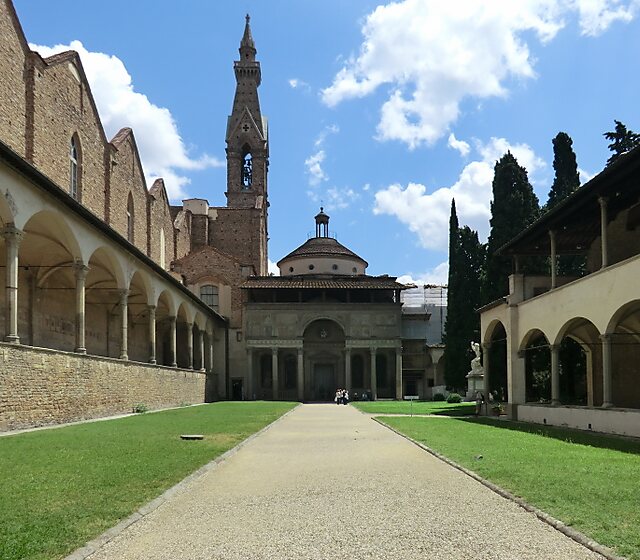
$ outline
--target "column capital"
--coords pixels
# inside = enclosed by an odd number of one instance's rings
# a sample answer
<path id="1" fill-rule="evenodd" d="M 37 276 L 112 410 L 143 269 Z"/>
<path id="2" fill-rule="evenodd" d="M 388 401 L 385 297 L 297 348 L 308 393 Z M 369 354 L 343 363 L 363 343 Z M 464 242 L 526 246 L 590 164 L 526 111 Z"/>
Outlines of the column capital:
<path id="1" fill-rule="evenodd" d="M 613 333 L 606 333 L 599 335 L 599 337 L 602 342 L 606 342 L 610 343 L 613 338 Z"/>
<path id="2" fill-rule="evenodd" d="M 598 202 L 601 207 L 606 207 L 608 201 L 608 197 L 603 196 L 599 196 L 598 198 Z"/>
<path id="3" fill-rule="evenodd" d="M 299 356 L 303 355 L 304 351 L 305 350 L 301 347 L 299 347 L 298 349 L 297 347 L 297 352 L 298 356 Z"/>
<path id="4" fill-rule="evenodd" d="M 195 322 L 186 321 L 185 324 L 186 324 L 188 329 L 193 329 L 194 323 Z"/>
<path id="5" fill-rule="evenodd" d="M 129 290 L 127 289 L 121 289 L 117 291 L 120 298 L 120 302 L 123 306 L 127 303 L 129 294 Z"/>
<path id="6" fill-rule="evenodd" d="M 15 227 L 13 224 L 8 224 L 2 231 L 2 235 L 7 242 L 13 241 L 19 244 L 21 240 L 22 240 L 24 236 L 24 232 Z"/>
<path id="7" fill-rule="evenodd" d="M 369 348 L 371 354 L 374 355 L 377 353 L 377 347 L 373 346 Z"/>
<path id="8" fill-rule="evenodd" d="M 174 315 L 170 315 L 167 317 L 170 322 L 175 323 L 177 319 L 178 318 Z"/>
<path id="9" fill-rule="evenodd" d="M 561 345 L 559 344 L 548 344 L 550 352 L 558 352 L 560 349 Z"/>
<path id="10" fill-rule="evenodd" d="M 279 350 L 279 347 L 275 346 L 273 347 L 271 347 L 271 349 L 272 355 L 277 355 Z"/>
<path id="11" fill-rule="evenodd" d="M 155 313 L 156 309 L 157 309 L 156 305 L 147 305 L 147 309 L 151 312 Z"/>
<path id="12" fill-rule="evenodd" d="M 87 265 L 86 265 L 80 260 L 75 260 L 72 266 L 76 279 L 85 279 L 90 269 Z"/>
<path id="13" fill-rule="evenodd" d="M 492 343 L 490 342 L 486 342 L 481 344 L 483 351 L 488 351 L 491 349 L 492 345 Z"/>

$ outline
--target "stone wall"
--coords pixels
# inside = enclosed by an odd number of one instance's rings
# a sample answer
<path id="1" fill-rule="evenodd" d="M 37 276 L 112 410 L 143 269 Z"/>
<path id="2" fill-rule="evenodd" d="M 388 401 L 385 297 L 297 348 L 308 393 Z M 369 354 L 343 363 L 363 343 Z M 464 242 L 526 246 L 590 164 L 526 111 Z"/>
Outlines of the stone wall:
<path id="1" fill-rule="evenodd" d="M 8 430 L 101 417 L 130 412 L 134 404 L 141 403 L 152 409 L 204 402 L 206 375 L 199 372 L 154 366 L 99 357 L 85 356 L 45 349 L 0 343 L 0 430 Z"/>

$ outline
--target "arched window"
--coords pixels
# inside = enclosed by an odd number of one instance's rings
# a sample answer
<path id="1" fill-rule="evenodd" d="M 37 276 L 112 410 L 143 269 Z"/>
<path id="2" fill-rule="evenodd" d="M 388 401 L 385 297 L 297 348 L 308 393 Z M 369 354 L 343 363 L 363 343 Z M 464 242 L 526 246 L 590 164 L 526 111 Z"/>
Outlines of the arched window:
<path id="1" fill-rule="evenodd" d="M 132 244 L 134 241 L 134 207 L 133 198 L 131 193 L 129 193 L 128 201 L 127 206 L 127 238 Z"/>
<path id="2" fill-rule="evenodd" d="M 164 229 L 160 229 L 160 250 L 159 263 L 162 268 L 165 268 L 165 253 L 166 249 L 165 244 L 165 236 Z"/>
<path id="3" fill-rule="evenodd" d="M 252 185 L 252 176 L 253 168 L 252 155 L 249 146 L 245 145 L 243 148 L 242 171 L 242 189 L 250 189 Z"/>
<path id="4" fill-rule="evenodd" d="M 217 311 L 219 307 L 219 296 L 218 287 L 214 285 L 205 285 L 200 288 L 200 299 L 207 305 L 211 308 Z"/>
<path id="5" fill-rule="evenodd" d="M 78 143 L 75 136 L 71 139 L 69 156 L 70 160 L 70 194 L 74 199 L 78 199 L 79 171 L 79 150 Z"/>

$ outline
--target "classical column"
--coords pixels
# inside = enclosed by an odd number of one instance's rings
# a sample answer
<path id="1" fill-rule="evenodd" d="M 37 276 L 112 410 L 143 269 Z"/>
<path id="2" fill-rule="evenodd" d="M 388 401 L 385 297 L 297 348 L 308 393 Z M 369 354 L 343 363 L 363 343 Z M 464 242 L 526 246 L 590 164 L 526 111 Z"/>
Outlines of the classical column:
<path id="1" fill-rule="evenodd" d="M 605 268 L 608 264 L 608 250 L 607 227 L 607 199 L 604 197 L 599 197 L 598 201 L 600 205 L 601 234 L 601 253 L 602 257 L 601 264 L 601 268 Z"/>
<path id="2" fill-rule="evenodd" d="M 488 416 L 488 407 L 490 391 L 490 355 L 491 343 L 483 343 L 482 348 L 483 384 L 483 389 L 485 405 L 485 412 Z"/>
<path id="3" fill-rule="evenodd" d="M 128 360 L 128 300 L 129 290 L 119 290 L 120 300 L 121 326 L 121 346 L 120 359 L 124 360 Z"/>
<path id="4" fill-rule="evenodd" d="M 205 364 L 205 354 L 204 335 L 203 331 L 199 329 L 199 340 L 200 362 L 200 371 L 206 371 Z"/>
<path id="5" fill-rule="evenodd" d="M 374 347 L 370 348 L 371 358 L 371 367 L 370 384 L 371 396 L 372 400 L 377 400 L 377 389 L 376 366 L 376 357 L 377 349 Z"/>
<path id="6" fill-rule="evenodd" d="M 12 225 L 8 225 L 3 232 L 3 236 L 5 240 L 6 254 L 5 313 L 5 318 L 6 324 L 4 341 L 19 344 L 20 340 L 18 334 L 18 278 L 19 246 L 24 234 Z"/>
<path id="7" fill-rule="evenodd" d="M 177 349 L 176 351 L 177 343 L 176 345 L 177 337 L 177 318 L 174 316 L 169 316 L 169 327 L 170 349 L 170 355 L 171 359 L 170 364 L 171 367 L 177 367 Z"/>
<path id="8" fill-rule="evenodd" d="M 187 365 L 187 369 L 193 369 L 193 322 L 186 322 L 187 336 L 187 356 L 188 360 Z"/>
<path id="9" fill-rule="evenodd" d="M 556 239 L 555 230 L 549 230 L 550 244 L 550 251 L 551 273 L 551 289 L 557 288 L 557 258 Z"/>
<path id="10" fill-rule="evenodd" d="M 613 406 L 612 395 L 612 354 L 611 341 L 612 337 L 610 333 L 607 333 L 600 336 L 602 344 L 602 364 L 603 386 L 603 401 L 602 408 L 609 408 Z"/>
<path id="11" fill-rule="evenodd" d="M 277 401 L 278 397 L 278 348 L 272 348 L 272 399 Z"/>
<path id="12" fill-rule="evenodd" d="M 148 305 L 149 319 L 149 364 L 156 364 L 156 306 L 152 305 Z"/>
<path id="13" fill-rule="evenodd" d="M 213 372 L 214 368 L 214 346 L 213 342 L 214 338 L 213 332 L 209 333 L 208 333 L 209 357 L 209 361 L 208 370 L 209 372 Z"/>
<path id="14" fill-rule="evenodd" d="M 73 266 L 76 283 L 76 322 L 75 353 L 86 354 L 86 348 L 85 333 L 86 329 L 86 303 L 85 299 L 86 279 L 89 268 L 82 263 L 78 261 Z"/>
<path id="15" fill-rule="evenodd" d="M 403 388 L 402 365 L 402 347 L 397 347 L 396 350 L 396 400 L 402 400 L 403 396 Z"/>
<path id="16" fill-rule="evenodd" d="M 254 400 L 254 382 L 253 359 L 253 349 L 247 347 L 247 385 L 246 392 L 248 400 Z"/>
<path id="17" fill-rule="evenodd" d="M 304 399 L 304 353 L 303 348 L 297 348 L 297 386 L 298 400 L 302 402 Z"/>
<path id="18" fill-rule="evenodd" d="M 345 360 L 345 389 L 351 393 L 352 389 L 352 383 L 351 360 L 351 348 L 346 348 L 344 352 Z"/>
<path id="19" fill-rule="evenodd" d="M 551 366 L 551 395 L 552 405 L 560 405 L 560 400 L 559 357 L 560 345 L 558 344 L 550 344 Z"/>

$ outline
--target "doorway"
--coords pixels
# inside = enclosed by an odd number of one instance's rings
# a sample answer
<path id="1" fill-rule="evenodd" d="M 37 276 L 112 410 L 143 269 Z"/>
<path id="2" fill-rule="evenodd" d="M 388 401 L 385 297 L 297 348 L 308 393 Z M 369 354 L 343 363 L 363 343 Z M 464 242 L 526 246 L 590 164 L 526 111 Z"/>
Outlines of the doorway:
<path id="1" fill-rule="evenodd" d="M 238 378 L 231 380 L 231 400 L 238 401 L 243 400 L 243 380 Z"/>
<path id="2" fill-rule="evenodd" d="M 313 398 L 314 400 L 327 401 L 331 401 L 335 394 L 336 388 L 335 369 L 333 364 L 323 363 L 316 363 L 314 365 Z"/>

